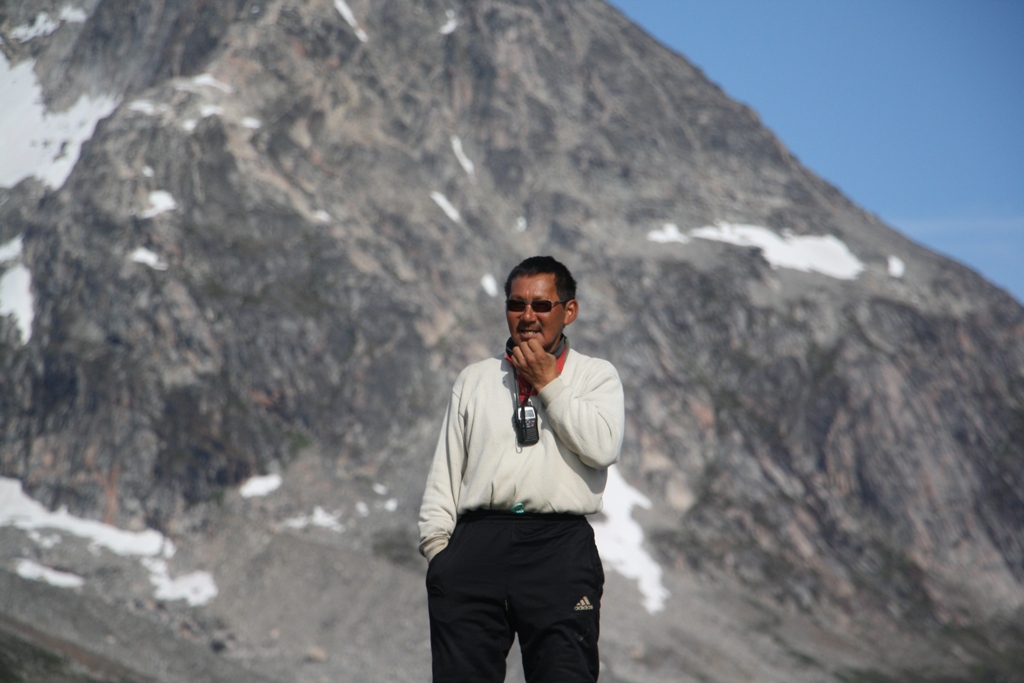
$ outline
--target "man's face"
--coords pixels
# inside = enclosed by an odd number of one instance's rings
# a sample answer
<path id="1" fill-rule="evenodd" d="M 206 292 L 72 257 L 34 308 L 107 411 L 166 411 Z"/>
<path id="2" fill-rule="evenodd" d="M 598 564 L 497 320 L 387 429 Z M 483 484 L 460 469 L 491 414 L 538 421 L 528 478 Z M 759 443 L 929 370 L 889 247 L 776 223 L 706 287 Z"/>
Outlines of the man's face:
<path id="1" fill-rule="evenodd" d="M 532 339 L 539 341 L 544 349 L 550 353 L 561 339 L 563 328 L 576 319 L 579 304 L 574 299 L 562 304 L 556 304 L 548 313 L 538 313 L 529 305 L 522 313 L 505 310 L 510 334 L 514 343 L 519 345 Z M 539 274 L 528 276 L 519 276 L 512 281 L 510 292 L 508 299 L 530 302 L 539 301 L 559 301 L 554 274 Z"/>

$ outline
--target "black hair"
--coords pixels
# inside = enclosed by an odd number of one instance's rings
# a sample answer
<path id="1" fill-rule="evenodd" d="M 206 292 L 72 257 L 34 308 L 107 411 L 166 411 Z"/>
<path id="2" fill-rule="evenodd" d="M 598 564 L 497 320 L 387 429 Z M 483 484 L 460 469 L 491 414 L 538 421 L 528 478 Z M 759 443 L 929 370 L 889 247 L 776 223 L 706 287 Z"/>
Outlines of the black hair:
<path id="1" fill-rule="evenodd" d="M 533 256 L 524 260 L 512 269 L 507 278 L 504 287 L 506 298 L 510 295 L 513 281 L 519 276 L 531 276 L 545 274 L 553 274 L 555 278 L 555 285 L 558 297 L 562 300 L 568 300 L 575 299 L 577 283 L 565 265 L 550 256 Z"/>

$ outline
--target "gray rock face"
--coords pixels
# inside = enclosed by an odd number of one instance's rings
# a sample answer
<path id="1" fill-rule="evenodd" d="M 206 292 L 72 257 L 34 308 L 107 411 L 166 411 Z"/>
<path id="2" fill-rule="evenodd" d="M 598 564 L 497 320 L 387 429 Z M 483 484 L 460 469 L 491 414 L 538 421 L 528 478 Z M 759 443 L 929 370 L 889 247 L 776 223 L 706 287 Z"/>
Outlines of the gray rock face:
<path id="1" fill-rule="evenodd" d="M 779 658 L 764 680 L 821 680 L 824 671 L 928 671 L 952 631 L 962 636 L 942 672 L 968 680 L 973 670 L 1022 681 L 1020 620 L 1024 610 L 1024 308 L 971 271 L 907 241 L 802 166 L 751 112 L 599 0 L 568 2 L 390 0 L 130 3 L 92 0 L 69 20 L 54 3 L 32 0 L 0 9 L 0 47 L 12 68 L 31 63 L 47 109 L 59 113 L 90 97 L 113 97 L 121 104 L 99 123 L 62 186 L 28 178 L 0 191 L 0 245 L 22 238 L 17 262 L 31 273 L 32 333 L 26 341 L 14 316 L 0 318 L 0 476 L 17 478 L 44 504 L 131 529 L 152 527 L 172 536 L 217 574 L 223 591 L 208 613 L 174 612 L 199 641 L 276 680 L 316 680 L 316 664 L 351 680 L 374 680 L 374 647 L 402 645 L 405 654 L 389 662 L 388 679 L 424 680 L 423 618 L 352 647 L 353 622 L 339 616 L 366 586 L 358 572 L 373 572 L 379 619 L 401 620 L 422 568 L 414 549 L 415 510 L 451 380 L 463 364 L 498 352 L 505 336 L 498 289 L 511 266 L 532 253 L 550 253 L 568 263 L 581 282 L 581 318 L 570 330 L 574 347 L 615 362 L 626 385 L 628 428 L 620 471 L 655 504 L 640 520 L 675 595 L 691 595 L 696 613 L 720 603 L 745 636 L 721 626 L 721 652 L 738 662 L 762 619 L 726 596 L 748 594 L 781 620 L 776 637 L 804 645 L 756 651 Z M 280 644 L 315 661 L 297 669 L 275 665 L 258 647 L 275 620 L 243 590 L 249 579 L 283 579 L 295 539 L 279 523 L 303 504 L 355 505 L 372 481 L 385 482 L 398 507 L 329 543 L 306 538 L 305 584 L 340 563 L 347 579 L 317 615 L 335 649 L 285 633 Z M 686 616 L 647 618 L 613 602 L 604 638 L 611 680 L 744 680 L 744 673 L 692 653 L 700 629 Z M 264 506 L 232 502 L 236 485 L 267 470 L 303 481 Z M 817 670 L 800 657 L 816 619 L 860 644 L 814 650 Z M 886 657 L 886 638 L 852 636 L 879 629 L 915 644 L 904 659 Z M 98 603 L 129 604 L 134 598 L 109 586 Z M 58 25 L 22 41 L 42 12 Z M 230 557 L 265 557 L 265 564 L 239 568 Z M 128 669 L 157 680 L 159 675 L 134 662 Z M 27 610 L 17 623 L 46 623 Z"/>

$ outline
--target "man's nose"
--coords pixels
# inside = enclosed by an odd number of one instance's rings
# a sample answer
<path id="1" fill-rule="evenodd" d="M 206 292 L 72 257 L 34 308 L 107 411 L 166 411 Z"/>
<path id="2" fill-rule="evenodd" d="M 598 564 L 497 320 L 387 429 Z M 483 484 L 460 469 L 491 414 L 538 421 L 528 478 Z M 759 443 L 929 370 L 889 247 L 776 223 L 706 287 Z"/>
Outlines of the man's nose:
<path id="1" fill-rule="evenodd" d="M 532 305 L 527 305 L 521 317 L 527 320 L 532 320 L 536 319 L 536 314 L 533 309 Z"/>

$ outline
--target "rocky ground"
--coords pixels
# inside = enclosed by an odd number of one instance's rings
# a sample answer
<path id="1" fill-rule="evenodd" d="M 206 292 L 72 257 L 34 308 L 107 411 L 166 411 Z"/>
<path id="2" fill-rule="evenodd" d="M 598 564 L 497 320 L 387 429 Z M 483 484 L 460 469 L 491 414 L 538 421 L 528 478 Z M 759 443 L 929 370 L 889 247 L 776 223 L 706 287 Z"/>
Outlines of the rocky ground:
<path id="1" fill-rule="evenodd" d="M 342 483 L 323 470 L 322 459 L 307 456 L 286 469 L 281 487 L 265 496 L 244 498 L 236 491 L 227 492 L 220 503 L 196 510 L 175 540 L 178 550 L 170 564 L 172 577 L 202 569 L 212 573 L 219 592 L 208 604 L 191 606 L 184 600 L 159 600 L 140 561 L 93 548 L 69 534 L 47 548 L 18 528 L 0 528 L 2 665 L 10 672 L 7 680 L 180 682 L 191 681 L 270 681 L 304 683 L 335 681 L 430 681 L 423 560 L 415 552 L 414 512 L 404 504 L 389 512 L 388 494 L 369 480 Z M 647 612 L 636 582 L 609 571 L 602 620 L 602 680 L 611 682 L 752 681 L 776 682 L 861 681 L 1019 681 L 983 659 L 992 652 L 925 632 L 916 634 L 894 622 L 856 623 L 840 612 L 792 610 L 728 577 L 676 568 L 667 572 L 663 581 L 670 594 L 664 612 Z M 26 557 L 85 578 L 83 587 L 61 588 L 17 576 L 14 563 Z M 341 512 L 330 519 L 344 526 L 344 532 L 330 525 L 296 528 L 296 521 L 317 509 Z M 512 649 L 508 681 L 522 681 L 516 650 Z M 649 528 L 658 526 L 658 510 L 637 512 Z"/>

